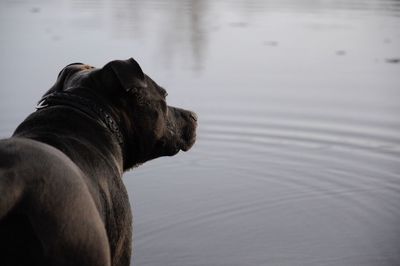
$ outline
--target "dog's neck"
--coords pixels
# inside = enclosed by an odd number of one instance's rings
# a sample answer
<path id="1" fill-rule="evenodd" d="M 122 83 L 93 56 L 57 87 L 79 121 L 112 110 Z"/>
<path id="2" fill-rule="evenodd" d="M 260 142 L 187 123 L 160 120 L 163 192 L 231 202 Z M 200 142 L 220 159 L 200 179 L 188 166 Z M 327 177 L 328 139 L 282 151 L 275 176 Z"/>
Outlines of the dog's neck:
<path id="1" fill-rule="evenodd" d="M 87 93 L 78 94 L 67 93 L 68 97 L 65 93 L 56 92 L 58 93 L 45 95 L 39 103 L 37 107 L 37 111 L 28 116 L 17 128 L 12 135 L 15 137 L 23 137 L 33 139 L 50 145 L 61 150 L 77 164 L 85 162 L 89 152 L 94 154 L 90 156 L 99 156 L 104 159 L 110 164 L 115 166 L 120 177 L 123 173 L 126 157 L 126 145 L 125 132 L 120 131 L 120 126 L 114 112 L 103 104 L 102 101 L 95 96 Z M 81 145 L 85 152 L 76 154 L 74 145 Z"/>
<path id="2" fill-rule="evenodd" d="M 45 96 L 41 99 L 36 107 L 37 111 L 51 106 L 60 105 L 69 106 L 77 109 L 81 111 L 96 120 L 104 127 L 108 129 L 116 139 L 120 146 L 122 151 L 124 150 L 124 141 L 123 136 L 119 128 L 118 124 L 113 117 L 107 110 L 106 107 L 102 106 L 87 98 L 85 98 L 79 95 L 67 92 L 55 92 Z"/>

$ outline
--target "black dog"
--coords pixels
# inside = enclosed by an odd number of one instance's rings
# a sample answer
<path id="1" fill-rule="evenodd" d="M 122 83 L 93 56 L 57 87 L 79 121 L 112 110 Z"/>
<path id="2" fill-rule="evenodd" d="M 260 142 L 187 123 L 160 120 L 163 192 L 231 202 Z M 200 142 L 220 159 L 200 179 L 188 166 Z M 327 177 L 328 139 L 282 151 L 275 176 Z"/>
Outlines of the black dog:
<path id="1" fill-rule="evenodd" d="M 0 265 L 8 266 L 15 265 L 130 265 L 132 220 L 127 193 L 121 178 L 123 171 L 160 156 L 173 156 L 180 150 L 187 151 L 194 144 L 197 118 L 193 112 L 167 106 L 165 98 L 168 93 L 143 72 L 134 59 L 112 61 L 99 69 L 79 63 L 69 65 L 61 71 L 55 84 L 43 97 L 37 108 L 16 130 L 10 139 L 0 141 Z"/>

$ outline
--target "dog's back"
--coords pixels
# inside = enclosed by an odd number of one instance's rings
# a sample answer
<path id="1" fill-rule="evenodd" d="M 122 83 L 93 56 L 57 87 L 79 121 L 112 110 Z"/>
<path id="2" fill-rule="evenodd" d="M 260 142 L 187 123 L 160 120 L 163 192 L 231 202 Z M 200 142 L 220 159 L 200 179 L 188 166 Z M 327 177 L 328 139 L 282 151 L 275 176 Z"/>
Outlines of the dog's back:
<path id="1" fill-rule="evenodd" d="M 69 158 L 53 147 L 36 141 L 20 138 L 13 138 L 0 141 L 0 235 L 1 265 L 109 265 L 109 251 L 106 233 L 98 212 L 86 185 L 81 172 Z M 83 256 L 76 256 L 76 254 L 86 254 Z"/>

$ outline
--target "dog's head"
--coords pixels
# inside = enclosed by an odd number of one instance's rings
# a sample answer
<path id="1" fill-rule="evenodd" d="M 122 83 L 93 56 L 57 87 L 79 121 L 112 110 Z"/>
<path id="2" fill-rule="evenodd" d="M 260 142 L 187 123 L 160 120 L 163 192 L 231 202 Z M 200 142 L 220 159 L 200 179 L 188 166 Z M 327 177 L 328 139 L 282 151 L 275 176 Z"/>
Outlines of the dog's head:
<path id="1" fill-rule="evenodd" d="M 103 106 L 107 105 L 112 115 L 119 126 L 124 139 L 124 168 L 126 169 L 157 157 L 174 155 L 181 150 L 186 151 L 192 147 L 196 139 L 197 116 L 194 112 L 166 105 L 167 92 L 142 71 L 137 62 L 133 58 L 126 60 L 117 60 L 109 62 L 102 68 L 95 68 L 91 66 L 79 63 L 71 64 L 67 66 L 61 71 L 55 84 L 44 96 L 56 92 L 69 92 L 86 97 L 93 94 L 96 100 L 101 101 Z"/>

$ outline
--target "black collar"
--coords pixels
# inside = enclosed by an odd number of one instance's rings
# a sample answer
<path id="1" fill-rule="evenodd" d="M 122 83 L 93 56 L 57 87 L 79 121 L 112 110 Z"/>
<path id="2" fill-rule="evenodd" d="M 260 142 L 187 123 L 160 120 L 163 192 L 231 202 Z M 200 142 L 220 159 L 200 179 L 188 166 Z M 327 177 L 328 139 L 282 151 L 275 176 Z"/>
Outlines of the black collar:
<path id="1" fill-rule="evenodd" d="M 105 110 L 108 108 L 105 108 L 91 100 L 75 94 L 66 92 L 56 92 L 45 96 L 41 99 L 36 107 L 37 110 L 41 110 L 48 107 L 53 106 L 60 105 L 69 106 L 77 109 L 81 111 L 99 122 L 103 126 L 109 130 L 116 138 L 123 149 L 123 137 L 117 123 L 110 114 L 110 113 Z"/>

